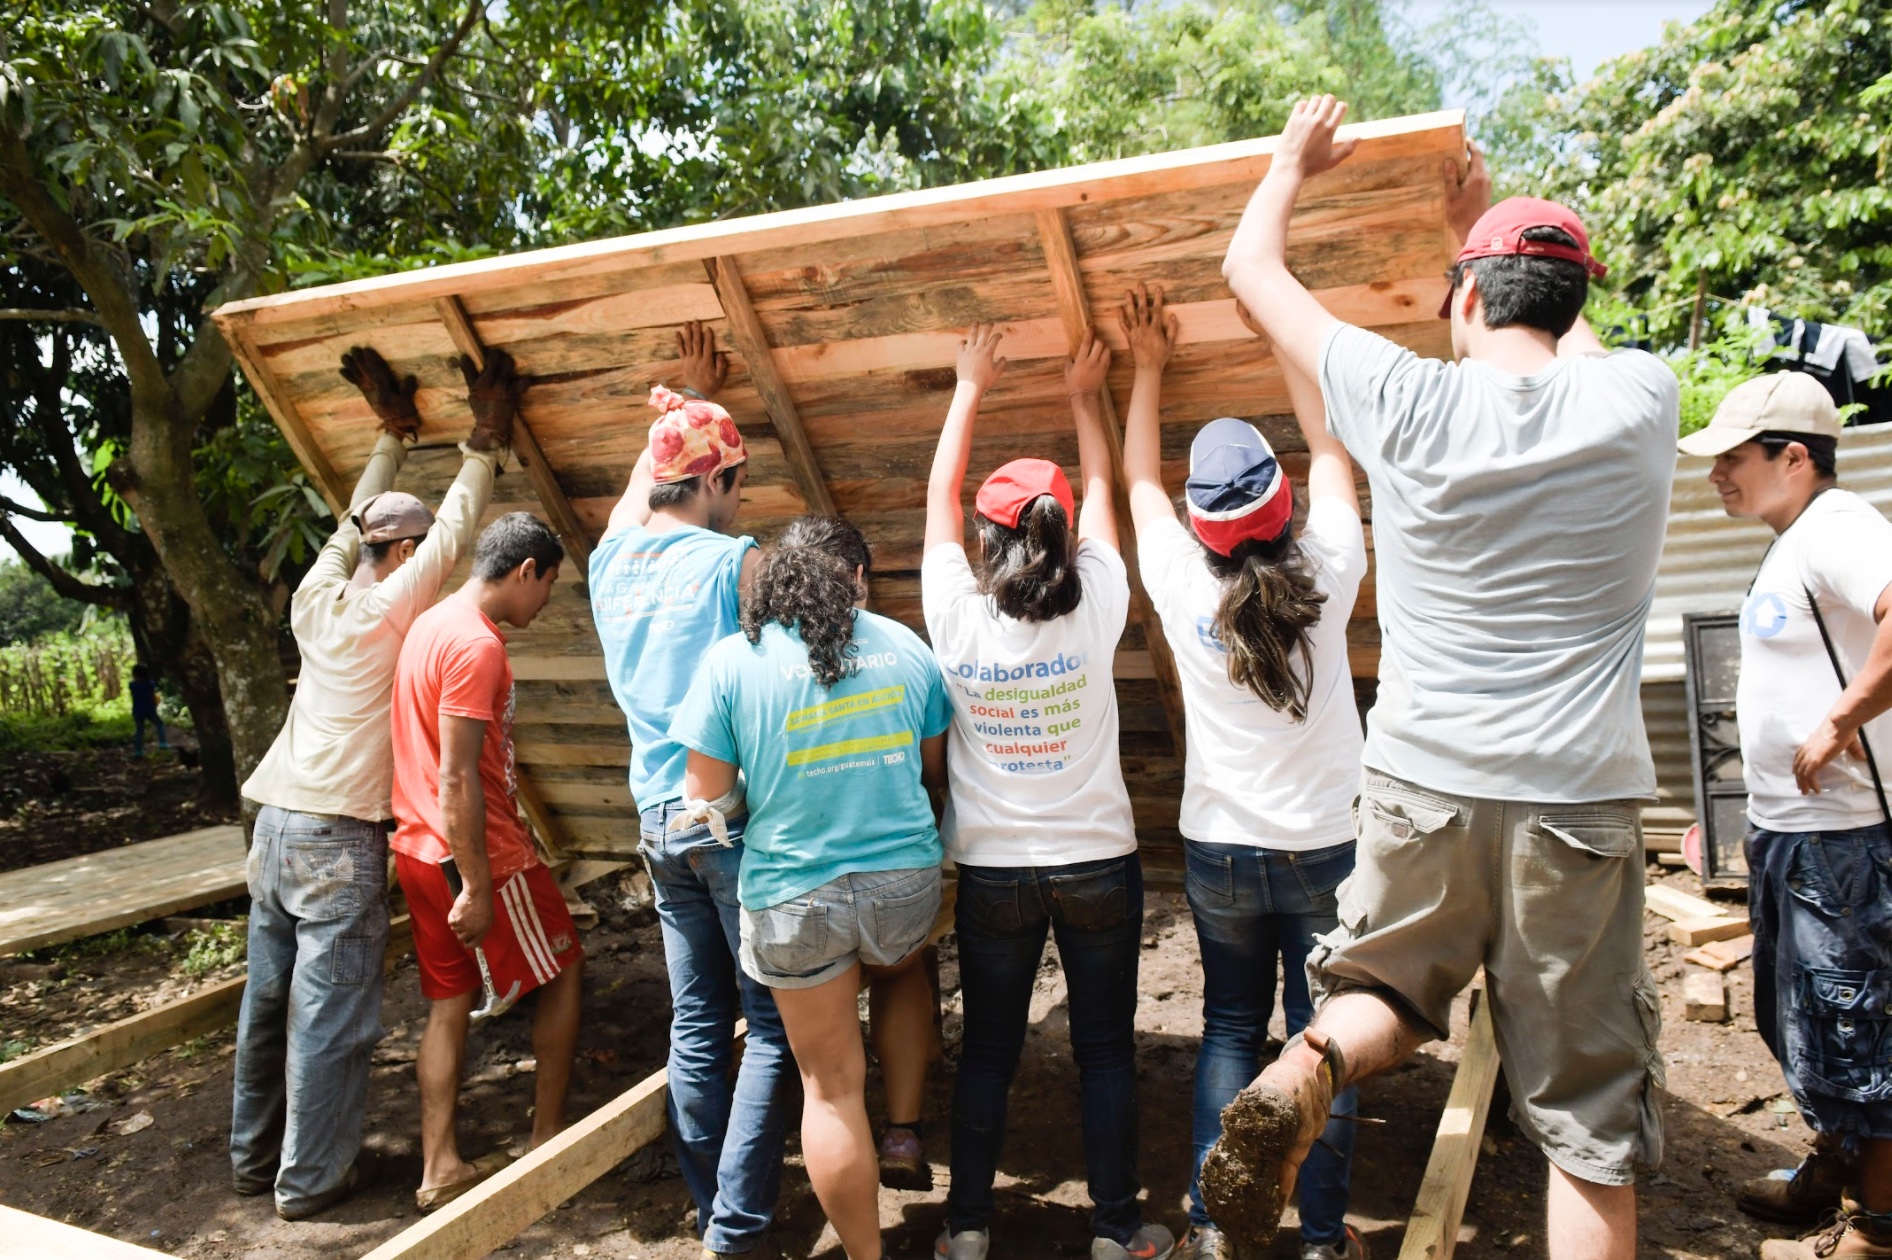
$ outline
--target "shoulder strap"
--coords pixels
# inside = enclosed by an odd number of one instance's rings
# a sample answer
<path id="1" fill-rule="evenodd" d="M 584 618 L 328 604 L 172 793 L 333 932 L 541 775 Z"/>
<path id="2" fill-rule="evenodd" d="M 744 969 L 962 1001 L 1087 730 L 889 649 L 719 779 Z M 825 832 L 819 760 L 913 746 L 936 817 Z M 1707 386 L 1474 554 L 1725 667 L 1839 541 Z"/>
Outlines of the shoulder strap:
<path id="1" fill-rule="evenodd" d="M 1842 691 L 1848 684 L 1841 662 L 1816 600 L 1808 586 L 1802 585 L 1830 662 Z M 1872 779 L 1876 795 L 1888 824 L 1892 826 L 1892 807 L 1888 807 L 1888 800 L 1874 755 L 1862 726 L 1857 736 L 1865 753 L 1867 765 Z"/>

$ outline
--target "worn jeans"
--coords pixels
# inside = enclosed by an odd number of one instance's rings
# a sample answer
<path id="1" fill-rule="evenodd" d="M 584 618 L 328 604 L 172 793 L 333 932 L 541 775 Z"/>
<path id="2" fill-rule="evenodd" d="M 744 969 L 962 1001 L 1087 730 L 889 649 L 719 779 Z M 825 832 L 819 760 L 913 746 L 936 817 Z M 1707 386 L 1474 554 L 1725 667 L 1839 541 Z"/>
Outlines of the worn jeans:
<path id="1" fill-rule="evenodd" d="M 1884 823 L 1863 828 L 1786 834 L 1754 827 L 1746 841 L 1750 878 L 1750 921 L 1754 933 L 1755 1015 L 1760 1034 L 1781 1065 L 1791 1093 L 1811 1128 L 1853 1150 L 1859 1138 L 1892 1139 L 1892 958 L 1892 834 Z"/>
<path id="2" fill-rule="evenodd" d="M 1031 999 L 1047 933 L 1055 934 L 1068 992 L 1069 1037 L 1080 1080 L 1082 1129 L 1094 1235 L 1125 1244 L 1142 1223 L 1137 1157 L 1139 1128 L 1134 1032 L 1144 888 L 1139 858 L 1132 855 L 1065 866 L 1002 868 L 959 865 L 956 925 L 964 1017 L 961 1057 L 953 1101 L 948 1228 L 953 1232 L 988 1229 L 994 1202 L 992 1189 L 1007 1125 L 1008 1095 L 1026 1035 Z"/>
<path id="3" fill-rule="evenodd" d="M 663 828 L 683 807 L 675 801 L 642 812 L 642 848 L 652 880 L 670 980 L 673 1008 L 668 1066 L 668 1111 L 684 1179 L 696 1205 L 705 1248 L 719 1253 L 754 1250 L 771 1223 L 779 1192 L 785 1140 L 793 1101 L 786 1084 L 798 1075 L 772 994 L 740 971 L 738 877 L 743 850 L 739 840 L 727 848 L 716 842 L 705 825 L 668 835 Z M 739 1014 L 748 1020 L 746 1049 L 732 1084 L 733 1028 Z M 740 833 L 740 822 L 731 822 L 732 838 Z"/>
<path id="4" fill-rule="evenodd" d="M 1204 979 L 1204 1029 L 1198 1055 L 1193 1104 L 1190 1222 L 1195 1228 L 1212 1225 L 1200 1191 L 1199 1174 L 1204 1157 L 1221 1135 L 1221 1111 L 1258 1073 L 1275 1001 L 1278 962 L 1286 1027 L 1291 1036 L 1306 1027 L 1314 1013 L 1305 963 L 1317 936 L 1337 927 L 1336 889 L 1354 868 L 1354 843 L 1300 853 L 1243 846 L 1185 841 L 1187 895 L 1196 927 Z M 1328 1245 L 1343 1238 L 1356 1124 L 1339 1118 L 1330 1122 L 1300 1170 L 1297 1191 L 1302 1242 Z M 1349 1086 L 1334 1100 L 1333 1115 L 1346 1118 L 1356 1113 L 1357 1091 Z"/>
<path id="5" fill-rule="evenodd" d="M 309 815 L 264 806 L 257 818 L 249 861 L 248 979 L 240 1011 L 235 1059 L 231 1151 L 233 1174 L 241 1180 L 274 1184 L 277 1204 L 292 1208 L 339 1185 L 359 1152 L 372 1050 L 383 1034 L 380 1018 L 383 970 L 389 930 L 386 833 L 379 822 Z"/>

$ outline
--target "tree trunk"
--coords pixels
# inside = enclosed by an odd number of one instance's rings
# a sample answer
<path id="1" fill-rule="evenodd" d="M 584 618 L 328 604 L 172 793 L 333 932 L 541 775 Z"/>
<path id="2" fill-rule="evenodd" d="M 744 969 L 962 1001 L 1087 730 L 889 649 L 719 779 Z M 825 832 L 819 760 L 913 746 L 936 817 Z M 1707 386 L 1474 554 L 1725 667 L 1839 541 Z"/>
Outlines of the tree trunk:
<path id="1" fill-rule="evenodd" d="M 201 797 L 205 804 L 232 807 L 238 805 L 240 781 L 237 776 L 231 736 L 223 706 L 216 661 L 200 636 L 193 636 L 187 651 L 172 673 L 191 712 L 200 757 Z"/>

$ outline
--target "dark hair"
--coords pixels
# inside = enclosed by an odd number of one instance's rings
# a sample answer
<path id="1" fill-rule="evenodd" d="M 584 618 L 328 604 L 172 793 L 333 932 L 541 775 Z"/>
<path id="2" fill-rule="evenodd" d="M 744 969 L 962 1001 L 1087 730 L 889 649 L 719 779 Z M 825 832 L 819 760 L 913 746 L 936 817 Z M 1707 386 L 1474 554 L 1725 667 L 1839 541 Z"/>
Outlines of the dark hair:
<path id="1" fill-rule="evenodd" d="M 1476 278 L 1486 326 L 1493 329 L 1517 325 L 1533 328 L 1560 338 L 1572 329 L 1587 300 L 1589 274 L 1582 264 L 1564 259 L 1527 255 L 1506 255 L 1455 262 L 1447 275 L 1455 299 L 1468 269 Z M 1555 227 L 1536 227 L 1524 229 L 1522 239 L 1577 247 L 1577 241 L 1568 233 Z"/>
<path id="2" fill-rule="evenodd" d="M 473 576 L 488 581 L 500 580 L 529 560 L 535 561 L 537 573 L 541 575 L 563 562 L 565 551 L 557 536 L 544 522 L 527 512 L 517 511 L 500 516 L 482 531 L 476 542 L 472 563 Z"/>
<path id="3" fill-rule="evenodd" d="M 1262 702 L 1296 722 L 1305 721 L 1313 673 L 1311 628 L 1319 622 L 1327 596 L 1316 588 L 1313 575 L 1290 526 L 1273 540 L 1242 542 L 1229 557 L 1204 548 L 1210 570 L 1223 584 L 1213 623 L 1213 633 L 1228 652 L 1228 675 L 1232 683 L 1249 688 Z"/>
<path id="4" fill-rule="evenodd" d="M 151 676 L 151 672 L 148 666 L 140 663 L 132 665 L 131 676 L 134 680 L 149 680 Z"/>
<path id="5" fill-rule="evenodd" d="M 828 688 L 850 672 L 848 657 L 853 653 L 855 603 L 860 593 L 854 577 L 858 568 L 864 577 L 871 572 L 871 552 L 860 530 L 841 517 L 811 514 L 795 519 L 762 558 L 755 573 L 751 593 L 741 608 L 740 624 L 750 643 L 758 642 L 763 627 L 772 622 L 799 630 L 815 679 Z"/>
<path id="6" fill-rule="evenodd" d="M 1017 527 L 1008 527 L 981 514 L 974 514 L 983 544 L 983 560 L 979 567 L 979 590 L 992 598 L 1001 613 L 1024 622 L 1044 622 L 1072 613 L 1081 603 L 1082 585 L 1076 565 L 1076 540 L 1061 503 L 1050 494 L 1039 495 L 1021 511 Z"/>
<path id="7" fill-rule="evenodd" d="M 377 566 L 384 562 L 391 551 L 402 539 L 390 539 L 378 542 L 369 542 L 361 544 L 361 558 L 370 565 Z"/>
<path id="8" fill-rule="evenodd" d="M 653 486 L 648 495 L 648 505 L 653 511 L 686 505 L 696 497 L 703 487 L 704 478 L 699 475 Z M 736 464 L 712 474 L 722 491 L 727 492 L 734 484 L 741 464 Z"/>
<path id="9" fill-rule="evenodd" d="M 1799 443 L 1807 450 L 1817 475 L 1824 479 L 1836 479 L 1837 440 L 1829 436 L 1799 433 L 1790 433 L 1770 430 L 1758 434 L 1753 440 L 1759 443 L 1771 462 L 1791 443 Z"/>

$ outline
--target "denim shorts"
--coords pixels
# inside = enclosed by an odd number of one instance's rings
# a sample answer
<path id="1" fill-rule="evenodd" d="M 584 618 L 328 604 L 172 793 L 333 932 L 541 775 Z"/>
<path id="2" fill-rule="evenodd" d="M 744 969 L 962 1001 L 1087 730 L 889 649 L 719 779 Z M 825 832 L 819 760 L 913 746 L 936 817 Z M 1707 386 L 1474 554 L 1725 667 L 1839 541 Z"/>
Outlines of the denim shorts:
<path id="1" fill-rule="evenodd" d="M 1746 843 L 1750 874 L 1750 921 L 1754 932 L 1755 1014 L 1759 1031 L 1781 1065 L 1791 1093 L 1811 1127 L 1850 1146 L 1857 1138 L 1892 1139 L 1892 834 L 1883 823 L 1866 827 L 1819 832 L 1785 833 L 1753 828 Z"/>
<path id="2" fill-rule="evenodd" d="M 938 917 L 941 901 L 941 874 L 938 867 L 848 874 L 784 902 L 758 910 L 742 908 L 740 962 L 749 977 L 771 988 L 813 988 L 837 977 L 858 962 L 869 966 L 893 966 L 903 961 L 924 943 Z"/>

